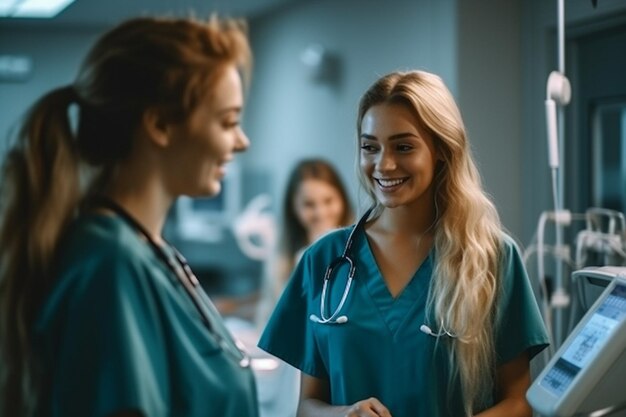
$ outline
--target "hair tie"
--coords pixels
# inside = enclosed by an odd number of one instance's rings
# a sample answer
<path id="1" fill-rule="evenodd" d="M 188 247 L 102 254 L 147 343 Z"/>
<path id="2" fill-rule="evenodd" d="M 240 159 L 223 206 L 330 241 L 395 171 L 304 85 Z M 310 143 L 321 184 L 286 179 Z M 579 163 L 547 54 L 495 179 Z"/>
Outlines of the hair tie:
<path id="1" fill-rule="evenodd" d="M 71 132 L 74 137 L 77 137 L 79 113 L 80 111 L 81 101 L 76 89 L 73 84 L 71 84 L 61 89 L 61 90 L 66 98 L 67 114 L 69 124 Z"/>

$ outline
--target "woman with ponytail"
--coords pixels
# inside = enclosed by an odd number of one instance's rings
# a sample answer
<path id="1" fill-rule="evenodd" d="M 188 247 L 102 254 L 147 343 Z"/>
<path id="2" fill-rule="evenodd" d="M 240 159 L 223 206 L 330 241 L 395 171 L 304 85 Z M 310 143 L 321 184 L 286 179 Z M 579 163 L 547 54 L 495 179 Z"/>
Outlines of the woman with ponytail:
<path id="1" fill-rule="evenodd" d="M 529 360 L 548 345 L 548 337 L 516 244 L 502 229 L 496 209 L 483 190 L 458 108 L 451 94 L 438 76 L 422 71 L 393 72 L 377 80 L 361 98 L 357 119 L 358 175 L 373 204 L 356 225 L 330 233 L 308 248 L 297 266 L 259 342 L 260 347 L 302 370 L 301 395 L 298 416 L 401 417 L 479 416 L 484 417 L 529 417 L 533 414 L 524 396 L 530 384 Z M 350 264 L 355 268 L 352 280 L 349 274 Z"/>
<path id="2" fill-rule="evenodd" d="M 181 255 L 160 236 L 167 213 L 177 196 L 216 196 L 229 161 L 250 144 L 240 125 L 245 83 L 250 73 L 251 53 L 244 22 L 214 17 L 209 20 L 142 18 L 128 20 L 104 34 L 89 52 L 73 84 L 47 93 L 29 110 L 15 143 L 3 163 L 0 211 L 0 416 L 225 416 L 236 417 L 257 416 L 256 393 L 248 358 L 238 348 Z M 69 117 L 73 106 L 77 117 Z"/>

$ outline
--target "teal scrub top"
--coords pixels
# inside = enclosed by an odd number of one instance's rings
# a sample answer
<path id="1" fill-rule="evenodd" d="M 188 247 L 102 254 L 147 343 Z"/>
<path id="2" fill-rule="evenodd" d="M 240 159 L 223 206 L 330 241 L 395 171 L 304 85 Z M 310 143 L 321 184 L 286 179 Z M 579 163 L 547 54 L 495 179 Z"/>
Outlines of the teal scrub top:
<path id="1" fill-rule="evenodd" d="M 44 389 L 37 415 L 59 417 L 106 416 L 122 410 L 139 410 L 148 417 L 175 416 L 198 417 L 258 417 L 256 390 L 251 369 L 239 367 L 234 343 L 217 312 L 208 309 L 214 329 L 228 342 L 228 349 L 220 348 L 216 338 L 203 323 L 196 307 L 174 274 L 139 235 L 120 218 L 91 213 L 79 219 L 71 227 L 63 241 L 54 286 L 41 311 L 35 330 L 36 345 Z"/>
<path id="2" fill-rule="evenodd" d="M 343 324 L 320 324 L 309 319 L 312 314 L 320 316 L 320 300 L 326 267 L 342 253 L 351 228 L 344 228 L 321 238 L 306 251 L 293 273 L 259 341 L 259 347 L 313 376 L 329 381 L 331 405 L 348 405 L 373 396 L 385 404 L 394 417 L 460 416 L 464 415 L 459 380 L 448 383 L 450 372 L 446 351 L 449 341 L 447 337 L 433 337 L 420 331 L 420 326 L 425 323 L 435 330 L 437 325 L 425 319 L 425 306 L 435 255 L 431 252 L 416 272 L 407 286 L 396 298 L 392 297 L 380 273 L 363 229 L 356 232 L 352 250 L 356 271 L 350 292 L 340 315 L 347 315 L 348 321 Z M 548 345 L 549 341 L 540 312 L 517 248 L 510 237 L 505 237 L 502 270 L 503 290 L 499 300 L 495 338 L 498 365 L 512 360 L 526 350 L 531 358 Z M 325 317 L 330 316 L 338 306 L 347 281 L 348 269 L 343 266 L 331 280 Z"/>

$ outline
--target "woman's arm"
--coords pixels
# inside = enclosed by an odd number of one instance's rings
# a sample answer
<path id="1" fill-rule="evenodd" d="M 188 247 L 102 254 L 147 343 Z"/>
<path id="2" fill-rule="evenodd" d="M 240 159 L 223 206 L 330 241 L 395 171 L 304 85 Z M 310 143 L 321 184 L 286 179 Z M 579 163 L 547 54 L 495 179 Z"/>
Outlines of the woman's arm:
<path id="1" fill-rule="evenodd" d="M 523 352 L 522 354 L 510 361 L 503 364 L 498 368 L 496 378 L 496 389 L 497 403 L 492 407 L 477 415 L 476 417 L 532 417 L 532 410 L 526 399 L 525 395 L 531 383 L 529 360 L 527 352 Z"/>
<path id="2" fill-rule="evenodd" d="M 390 413 L 384 405 L 377 399 L 373 397 L 365 400 L 360 401 L 350 406 L 333 406 L 329 404 L 330 398 L 330 389 L 327 381 L 307 375 L 302 372 L 301 381 L 301 388 L 300 399 L 297 416 L 300 417 L 392 417 Z"/>

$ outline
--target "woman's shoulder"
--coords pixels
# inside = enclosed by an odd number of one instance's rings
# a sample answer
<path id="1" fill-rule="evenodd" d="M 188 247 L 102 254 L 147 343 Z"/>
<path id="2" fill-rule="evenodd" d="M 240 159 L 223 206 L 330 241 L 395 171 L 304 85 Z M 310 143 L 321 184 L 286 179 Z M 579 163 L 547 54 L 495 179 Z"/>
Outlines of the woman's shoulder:
<path id="1" fill-rule="evenodd" d="M 327 244 L 340 240 L 345 240 L 351 232 L 355 225 L 349 225 L 347 226 L 341 227 L 334 229 L 332 229 L 318 237 L 314 243 L 320 242 L 324 242 Z"/>
<path id="2" fill-rule="evenodd" d="M 83 314 L 96 314 L 102 306 L 101 302 L 112 303 L 116 300 L 127 299 L 129 295 L 139 293 L 148 279 L 152 259 L 142 253 L 142 242 L 135 233 L 118 218 L 101 215 L 86 215 L 75 219 L 64 234 L 57 253 L 53 283 L 46 301 L 41 311 L 40 325 L 45 326 L 70 311 L 79 311 Z M 148 254 L 150 249 L 147 245 L 143 245 Z"/>
<path id="3" fill-rule="evenodd" d="M 510 261 L 516 257 L 520 257 L 522 252 L 521 244 L 513 235 L 503 231 L 500 234 L 501 249 L 502 257 L 507 260 Z"/>
<path id="4" fill-rule="evenodd" d="M 522 250 L 519 241 L 509 234 L 503 233 L 501 240 L 500 273 L 505 283 L 505 287 L 518 285 L 523 281 L 528 281 L 528 275 L 524 261 Z"/>
<path id="5" fill-rule="evenodd" d="M 322 251 L 327 248 L 334 248 L 339 246 L 344 247 L 351 232 L 355 225 L 351 225 L 331 230 L 317 238 L 317 239 L 306 248 L 306 252 L 307 251 L 311 252 Z"/>
<path id="6" fill-rule="evenodd" d="M 353 226 L 346 226 L 328 232 L 320 237 L 303 250 L 302 254 L 298 260 L 298 264 L 303 262 L 304 264 L 311 263 L 315 265 L 325 265 L 330 261 L 340 256 L 343 252 Z"/>
<path id="7" fill-rule="evenodd" d="M 117 286 L 131 285 L 127 278 L 128 274 L 138 274 L 149 269 L 149 264 L 153 263 L 153 255 L 148 245 L 144 244 L 138 235 L 119 218 L 110 216 L 93 214 L 79 217 L 70 225 L 61 242 L 59 249 L 56 266 L 56 274 L 57 280 L 69 284 L 73 282 L 84 288 L 94 285 L 98 286 L 105 285 L 111 289 Z"/>
<path id="8" fill-rule="evenodd" d="M 60 252 L 61 263 L 67 258 L 72 260 L 79 256 L 84 259 L 106 259 L 115 260 L 132 258 L 145 252 L 136 233 L 130 228 L 119 217 L 97 214 L 82 215 L 71 223 L 61 243 Z"/>

